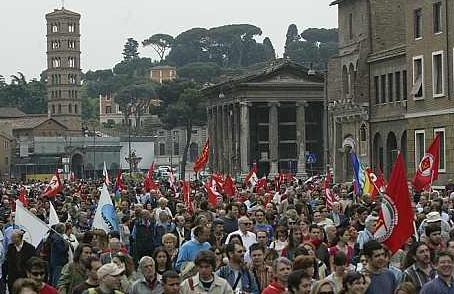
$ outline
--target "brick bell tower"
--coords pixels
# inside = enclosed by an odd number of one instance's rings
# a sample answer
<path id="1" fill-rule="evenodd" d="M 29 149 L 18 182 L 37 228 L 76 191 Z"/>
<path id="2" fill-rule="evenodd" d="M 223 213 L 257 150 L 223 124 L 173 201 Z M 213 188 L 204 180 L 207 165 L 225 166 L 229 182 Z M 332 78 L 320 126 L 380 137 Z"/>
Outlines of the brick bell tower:
<path id="1" fill-rule="evenodd" d="M 70 134 L 75 135 L 81 134 L 81 105 L 80 94 L 81 80 L 80 57 L 80 14 L 67 10 L 63 7 L 60 9 L 55 9 L 53 12 L 46 14 L 47 30 L 47 80 L 48 112 L 49 116 L 55 119 L 67 127 Z"/>

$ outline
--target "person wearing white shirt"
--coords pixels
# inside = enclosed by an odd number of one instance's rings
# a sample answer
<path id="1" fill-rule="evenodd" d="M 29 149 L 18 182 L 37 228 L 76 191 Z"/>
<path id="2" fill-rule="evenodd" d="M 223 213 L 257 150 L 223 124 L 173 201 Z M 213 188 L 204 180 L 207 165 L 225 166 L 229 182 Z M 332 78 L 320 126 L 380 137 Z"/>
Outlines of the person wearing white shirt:
<path id="1" fill-rule="evenodd" d="M 173 217 L 171 210 L 167 207 L 166 206 L 168 201 L 167 199 L 162 197 L 163 198 L 159 198 L 158 202 L 159 208 L 158 206 L 155 210 L 155 218 L 157 223 L 160 223 L 159 214 L 162 212 L 166 212 L 170 219 L 174 218 Z"/>
<path id="2" fill-rule="evenodd" d="M 256 234 L 250 231 L 253 229 L 253 223 L 248 217 L 244 216 L 239 219 L 238 224 L 239 230 L 233 232 L 229 234 L 228 235 L 226 239 L 225 244 L 229 244 L 231 236 L 234 235 L 238 235 L 241 237 L 243 245 L 246 249 L 245 259 L 249 259 L 249 248 L 252 244 L 257 243 Z M 248 262 L 251 260 L 246 260 L 244 261 Z"/>

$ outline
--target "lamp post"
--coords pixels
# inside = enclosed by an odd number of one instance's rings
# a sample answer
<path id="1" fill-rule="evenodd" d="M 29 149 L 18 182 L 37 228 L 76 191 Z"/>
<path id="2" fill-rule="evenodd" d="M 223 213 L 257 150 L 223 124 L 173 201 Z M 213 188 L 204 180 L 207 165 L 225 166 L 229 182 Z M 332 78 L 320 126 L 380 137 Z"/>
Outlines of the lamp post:
<path id="1" fill-rule="evenodd" d="M 132 101 L 132 97 L 130 98 L 130 102 L 128 105 L 127 113 L 128 113 L 127 117 L 128 131 L 128 155 L 129 161 L 128 159 L 129 167 L 129 171 L 130 177 L 132 174 L 132 159 L 131 140 L 131 127 L 132 121 L 130 118 L 132 111 L 132 105 L 133 105 Z"/>
<path id="2" fill-rule="evenodd" d="M 96 164 L 96 131 L 94 126 L 93 128 L 93 165 L 94 163 L 93 172 L 93 178 L 95 179 L 97 178 L 96 169 L 97 171 Z"/>

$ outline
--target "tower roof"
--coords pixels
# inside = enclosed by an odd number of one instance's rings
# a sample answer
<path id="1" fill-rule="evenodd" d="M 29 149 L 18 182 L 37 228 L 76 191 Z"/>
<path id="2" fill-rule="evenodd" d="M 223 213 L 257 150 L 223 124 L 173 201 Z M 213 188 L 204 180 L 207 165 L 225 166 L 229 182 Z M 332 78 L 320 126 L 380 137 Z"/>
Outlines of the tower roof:
<path id="1" fill-rule="evenodd" d="M 80 18 L 81 16 L 80 14 L 66 9 L 64 8 L 60 9 L 54 9 L 54 11 L 46 14 L 46 19 L 51 18 L 58 18 L 65 17 L 67 16 Z"/>

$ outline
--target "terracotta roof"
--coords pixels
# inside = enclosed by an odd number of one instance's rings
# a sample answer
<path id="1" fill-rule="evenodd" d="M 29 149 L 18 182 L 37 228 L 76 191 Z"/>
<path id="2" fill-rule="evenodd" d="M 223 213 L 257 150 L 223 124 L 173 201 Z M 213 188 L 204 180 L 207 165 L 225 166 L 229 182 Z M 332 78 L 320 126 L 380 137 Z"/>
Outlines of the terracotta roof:
<path id="1" fill-rule="evenodd" d="M 52 120 L 61 125 L 65 128 L 67 128 L 67 127 L 59 122 L 52 118 L 48 118 L 47 114 L 44 116 L 37 116 L 11 120 L 11 125 L 13 130 L 22 129 L 32 129 L 37 127 L 45 122 L 49 120 Z"/>
<path id="2" fill-rule="evenodd" d="M 0 107 L 0 118 L 13 118 L 24 117 L 27 115 L 16 107 Z"/>

